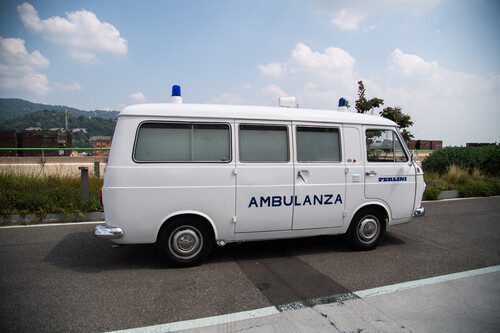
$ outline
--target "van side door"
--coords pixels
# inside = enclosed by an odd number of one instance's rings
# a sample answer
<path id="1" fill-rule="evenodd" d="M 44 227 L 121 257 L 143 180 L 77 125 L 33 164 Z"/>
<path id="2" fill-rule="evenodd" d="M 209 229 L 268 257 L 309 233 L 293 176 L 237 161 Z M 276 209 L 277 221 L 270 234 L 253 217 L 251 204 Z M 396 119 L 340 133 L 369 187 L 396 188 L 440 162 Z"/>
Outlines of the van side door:
<path id="1" fill-rule="evenodd" d="M 366 162 L 365 165 L 365 197 L 369 199 L 377 199 L 382 201 L 387 204 L 390 210 L 392 219 L 406 219 L 412 216 L 415 196 L 415 169 L 412 163 L 409 163 L 409 156 L 403 145 L 400 137 L 395 128 L 379 128 L 364 125 Z"/>
<path id="2" fill-rule="evenodd" d="M 345 164 L 342 157 L 341 145 L 341 125 L 325 124 L 325 125 L 301 123 L 293 123 L 295 139 L 296 156 L 295 173 L 295 189 L 294 202 L 293 229 L 308 229 L 334 227 L 341 227 L 343 223 L 343 216 L 345 200 Z"/>
<path id="3" fill-rule="evenodd" d="M 237 134 L 236 136 L 237 158 L 235 171 L 236 175 L 236 224 L 235 233 L 290 230 L 292 225 L 294 184 L 294 173 L 291 144 L 291 122 L 253 121 L 236 121 Z"/>

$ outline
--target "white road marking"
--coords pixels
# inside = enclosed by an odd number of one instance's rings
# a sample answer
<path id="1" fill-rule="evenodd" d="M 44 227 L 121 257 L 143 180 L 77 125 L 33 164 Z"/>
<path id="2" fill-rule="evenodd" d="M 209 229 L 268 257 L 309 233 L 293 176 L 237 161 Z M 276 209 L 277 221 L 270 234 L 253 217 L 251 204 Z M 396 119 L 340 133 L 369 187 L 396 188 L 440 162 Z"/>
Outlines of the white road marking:
<path id="1" fill-rule="evenodd" d="M 189 329 L 192 329 L 233 322 L 248 319 L 263 317 L 280 313 L 274 306 L 264 308 L 235 313 L 186 321 L 163 324 L 145 327 L 128 329 L 110 332 L 111 333 L 150 333 L 171 332 Z"/>
<path id="2" fill-rule="evenodd" d="M 172 332 L 190 329 L 194 329 L 221 324 L 225 324 L 242 320 L 263 317 L 282 313 L 274 306 L 264 308 L 217 316 L 164 324 L 114 331 L 107 333 L 149 333 Z M 376 288 L 354 292 L 352 292 L 354 302 L 356 297 L 363 298 L 390 293 L 413 288 L 445 282 L 485 274 L 492 273 L 500 271 L 500 265 L 478 269 L 430 278 L 418 280 L 397 284 Z"/>
<path id="3" fill-rule="evenodd" d="M 492 273 L 500 271 L 500 265 L 462 272 L 439 276 L 435 277 L 412 281 L 381 287 L 359 291 L 352 293 L 360 298 L 370 297 L 390 293 L 396 292 L 408 289 L 416 288 L 424 286 L 465 278 L 471 277 L 484 274 Z"/>

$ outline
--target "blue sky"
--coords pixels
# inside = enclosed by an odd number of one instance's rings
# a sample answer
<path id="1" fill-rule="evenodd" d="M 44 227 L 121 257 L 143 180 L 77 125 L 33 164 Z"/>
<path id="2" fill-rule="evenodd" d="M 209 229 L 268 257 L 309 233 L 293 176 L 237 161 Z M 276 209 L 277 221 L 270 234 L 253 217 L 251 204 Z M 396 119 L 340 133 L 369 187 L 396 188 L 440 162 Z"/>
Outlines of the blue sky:
<path id="1" fill-rule="evenodd" d="M 297 96 L 301 108 L 336 109 L 339 97 L 346 97 L 352 106 L 357 97 L 357 81 L 364 80 L 367 97 L 383 98 L 386 106 L 399 106 L 416 121 L 411 130 L 416 139 L 443 140 L 445 145 L 463 145 L 467 142 L 500 142 L 500 37 L 500 0 L 386 0 L 370 1 L 350 0 L 154 1 L 20 1 L 2 0 L 0 4 L 0 98 L 21 98 L 35 102 L 76 107 L 85 110 L 119 110 L 127 105 L 145 102 L 168 102 L 172 84 L 181 84 L 184 103 L 204 103 L 276 105 L 280 96 Z"/>

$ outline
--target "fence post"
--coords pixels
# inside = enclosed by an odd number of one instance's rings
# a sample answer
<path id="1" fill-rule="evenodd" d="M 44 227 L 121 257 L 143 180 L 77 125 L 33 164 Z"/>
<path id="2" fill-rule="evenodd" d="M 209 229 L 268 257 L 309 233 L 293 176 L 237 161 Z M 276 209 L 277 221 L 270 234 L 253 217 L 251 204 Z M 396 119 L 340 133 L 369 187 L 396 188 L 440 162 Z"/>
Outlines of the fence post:
<path id="1" fill-rule="evenodd" d="M 79 170 L 81 170 L 81 186 L 82 198 L 83 202 L 87 202 L 89 198 L 89 183 L 88 168 L 86 167 L 79 167 Z"/>
<path id="2" fill-rule="evenodd" d="M 99 161 L 95 161 L 94 164 L 94 171 L 95 177 L 99 179 L 100 177 L 100 163 Z"/>

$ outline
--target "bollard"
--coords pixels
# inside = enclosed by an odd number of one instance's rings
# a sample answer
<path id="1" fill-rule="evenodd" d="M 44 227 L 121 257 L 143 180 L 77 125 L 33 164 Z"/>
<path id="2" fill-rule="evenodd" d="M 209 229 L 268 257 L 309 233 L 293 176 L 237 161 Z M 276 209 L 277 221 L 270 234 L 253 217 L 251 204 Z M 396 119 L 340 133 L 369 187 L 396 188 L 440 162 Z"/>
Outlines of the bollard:
<path id="1" fill-rule="evenodd" d="M 100 177 L 100 163 L 99 161 L 95 161 L 94 164 L 94 173 L 96 178 L 99 179 Z"/>
<path id="2" fill-rule="evenodd" d="M 89 183 L 88 168 L 86 167 L 79 167 L 79 170 L 81 170 L 81 184 L 82 198 L 83 202 L 87 202 L 89 198 Z"/>

